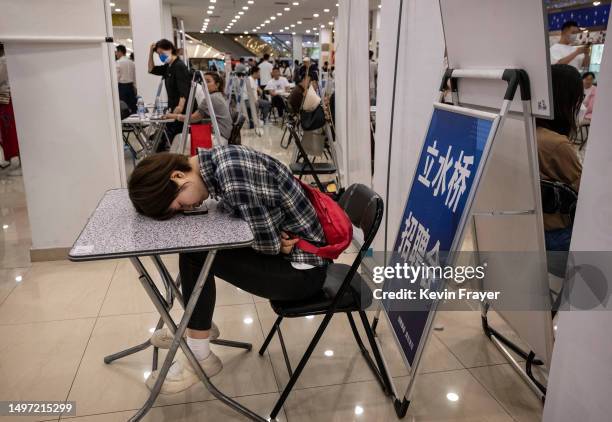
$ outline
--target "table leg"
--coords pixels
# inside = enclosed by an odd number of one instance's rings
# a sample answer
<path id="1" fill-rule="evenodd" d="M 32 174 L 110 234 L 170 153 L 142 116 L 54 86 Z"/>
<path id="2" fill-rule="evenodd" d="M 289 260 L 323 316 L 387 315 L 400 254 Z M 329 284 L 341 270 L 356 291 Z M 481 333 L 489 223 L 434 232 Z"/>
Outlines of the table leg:
<path id="1" fill-rule="evenodd" d="M 150 278 L 146 276 L 146 269 L 137 257 L 131 258 L 132 262 L 139 271 L 141 283 L 160 314 L 165 323 L 173 333 L 174 337 L 165 360 L 159 372 L 157 380 L 147 400 L 140 410 L 129 421 L 139 421 L 150 409 L 158 396 L 179 346 L 208 391 L 215 397 L 244 416 L 256 421 L 265 422 L 266 420 L 243 406 L 221 392 L 212 384 L 189 348 L 183 336 L 202 290 L 217 251 L 209 251 L 189 301 L 186 306 L 184 314 L 177 328 L 164 304 L 164 300 L 157 288 Z"/>

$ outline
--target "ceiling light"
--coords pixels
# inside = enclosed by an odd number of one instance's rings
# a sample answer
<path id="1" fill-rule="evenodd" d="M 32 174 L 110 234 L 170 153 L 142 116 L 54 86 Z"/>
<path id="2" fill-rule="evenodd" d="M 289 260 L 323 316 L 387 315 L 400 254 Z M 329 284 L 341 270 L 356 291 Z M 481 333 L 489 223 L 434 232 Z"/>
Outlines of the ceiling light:
<path id="1" fill-rule="evenodd" d="M 223 34 L 224 34 L 225 31 L 221 30 L 220 33 Z"/>
<path id="2" fill-rule="evenodd" d="M 239 11 L 238 14 L 240 15 L 244 15 L 244 12 L 243 11 Z"/>
<path id="3" fill-rule="evenodd" d="M 329 9 L 324 9 L 323 11 L 326 13 L 327 13 L 331 10 Z"/>
<path id="4" fill-rule="evenodd" d="M 22 276 L 17 276 L 15 279 L 16 282 L 21 282 L 22 280 Z"/>
<path id="5" fill-rule="evenodd" d="M 252 0 L 247 1 L 248 4 L 254 4 L 254 1 Z"/>
<path id="6" fill-rule="evenodd" d="M 334 355 L 334 351 L 332 350 L 326 350 L 324 353 L 325 356 L 330 357 Z"/>
<path id="7" fill-rule="evenodd" d="M 235 15 L 234 18 L 236 19 L 240 19 L 240 15 Z"/>
<path id="8" fill-rule="evenodd" d="M 339 7 L 339 3 L 336 3 L 336 7 Z"/>
<path id="9" fill-rule="evenodd" d="M 290 27 L 293 28 L 295 27 L 295 24 L 291 24 Z"/>
<path id="10" fill-rule="evenodd" d="M 310 30 L 307 30 L 304 32 L 309 33 L 310 33 Z"/>
<path id="11" fill-rule="evenodd" d="M 459 400 L 459 396 L 455 393 L 453 392 L 451 392 L 446 395 L 448 396 L 446 396 L 449 401 L 455 402 Z"/>
<path id="12" fill-rule="evenodd" d="M 268 32 L 269 35 L 272 35 L 272 32 Z"/>
<path id="13" fill-rule="evenodd" d="M 243 322 L 246 324 L 252 324 L 253 322 L 253 318 L 249 317 L 245 317 L 247 318 L 244 318 Z"/>
<path id="14" fill-rule="evenodd" d="M 214 5 L 210 5 L 209 4 L 208 9 L 213 10 L 215 9 L 215 6 Z"/>
<path id="15" fill-rule="evenodd" d="M 597 6 L 601 4 L 601 2 L 599 1 L 594 1 L 593 4 L 595 6 Z"/>
<path id="16" fill-rule="evenodd" d="M 285 7 L 284 10 L 285 11 L 290 11 L 290 8 L 289 7 Z"/>
<path id="17" fill-rule="evenodd" d="M 267 24 L 270 23 L 270 20 L 265 20 L 266 25 Z"/>
<path id="18" fill-rule="evenodd" d="M 327 23 L 331 26 L 333 25 L 333 22 L 331 21 Z"/>
<path id="19" fill-rule="evenodd" d="M 318 13 L 314 13 L 313 16 L 313 17 L 317 18 L 315 17 L 319 17 L 319 14 Z"/>
<path id="20" fill-rule="evenodd" d="M 115 12 L 120 12 L 123 10 L 119 8 L 117 8 L 116 7 Z"/>
<path id="21" fill-rule="evenodd" d="M 270 18 L 271 20 L 275 20 L 277 18 L 275 16 L 271 16 Z"/>
<path id="22" fill-rule="evenodd" d="M 231 19 L 233 20 L 230 22 L 234 23 L 238 21 L 236 19 Z"/>
<path id="23" fill-rule="evenodd" d="M 205 18 L 204 20 L 205 22 L 209 22 L 210 20 L 210 18 Z"/>
<path id="24" fill-rule="evenodd" d="M 198 31 L 201 33 L 202 33 L 206 32 L 203 30 Z"/>
<path id="25" fill-rule="evenodd" d="M 279 33 L 280 31 L 281 33 L 285 31 L 283 29 L 279 29 Z"/>
<path id="26" fill-rule="evenodd" d="M 378 8 L 381 9 L 381 5 L 378 5 Z"/>
<path id="27" fill-rule="evenodd" d="M 207 14 L 212 15 L 213 13 L 213 11 L 211 10 L 207 10 Z"/>
<path id="28" fill-rule="evenodd" d="M 210 3 L 216 3 L 216 0 L 210 0 Z"/>
<path id="29" fill-rule="evenodd" d="M 325 26 L 326 25 L 322 24 L 321 23 L 320 28 L 325 28 Z"/>
<path id="30" fill-rule="evenodd" d="M 296 35 L 296 32 L 292 32 L 292 35 Z"/>
<path id="31" fill-rule="evenodd" d="M 285 30 L 288 30 L 290 28 L 288 27 L 284 27 Z"/>
<path id="32" fill-rule="evenodd" d="M 302 24 L 302 21 L 297 21 L 297 24 L 300 25 Z"/>
<path id="33" fill-rule="evenodd" d="M 283 13 L 279 12 L 278 11 L 277 16 L 282 16 L 282 14 Z"/>
<path id="34" fill-rule="evenodd" d="M 115 5 L 115 3 L 111 2 L 110 5 L 110 7 L 114 7 Z"/>
<path id="35" fill-rule="evenodd" d="M 355 415 L 359 416 L 359 415 L 363 414 L 364 410 L 363 407 L 356 405 L 354 411 Z"/>
<path id="36" fill-rule="evenodd" d="M 298 6 L 299 4 L 299 2 L 294 2 L 292 3 L 294 6 Z"/>

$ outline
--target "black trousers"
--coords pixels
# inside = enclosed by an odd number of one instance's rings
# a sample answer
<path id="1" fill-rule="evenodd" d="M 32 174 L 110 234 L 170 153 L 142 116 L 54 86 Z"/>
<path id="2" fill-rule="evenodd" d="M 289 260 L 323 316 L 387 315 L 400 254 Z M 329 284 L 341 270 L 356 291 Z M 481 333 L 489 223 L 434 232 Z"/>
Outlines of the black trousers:
<path id="1" fill-rule="evenodd" d="M 166 151 L 171 147 L 166 143 L 168 142 L 172 143 L 175 136 L 181 133 L 183 129 L 183 122 L 178 121 L 174 121 L 167 124 L 165 128 L 165 133 L 167 137 L 168 141 L 163 137 L 158 147 L 156 152 L 162 152 Z"/>
<path id="2" fill-rule="evenodd" d="M 251 248 L 222 250 L 217 253 L 210 272 L 191 318 L 188 324 L 188 328 L 199 330 L 207 330 L 211 328 L 216 296 L 216 289 L 214 275 L 239 288 L 255 295 L 274 300 L 302 300 L 314 295 L 320 291 L 324 283 L 326 275 L 326 267 L 317 267 L 307 270 L 297 270 L 281 255 L 266 255 L 258 253 Z M 190 298 L 208 252 L 179 254 L 179 263 L 180 277 L 185 304 Z"/>
<path id="3" fill-rule="evenodd" d="M 280 95 L 276 95 L 271 97 L 271 102 L 273 107 L 275 107 L 278 111 L 279 118 L 280 117 L 282 117 L 285 110 L 285 106 L 283 101 Z"/>
<path id="4" fill-rule="evenodd" d="M 131 114 L 137 112 L 136 102 L 137 104 L 136 95 L 136 91 L 133 83 L 118 83 L 119 96 L 120 100 L 126 103 L 130 109 Z"/>

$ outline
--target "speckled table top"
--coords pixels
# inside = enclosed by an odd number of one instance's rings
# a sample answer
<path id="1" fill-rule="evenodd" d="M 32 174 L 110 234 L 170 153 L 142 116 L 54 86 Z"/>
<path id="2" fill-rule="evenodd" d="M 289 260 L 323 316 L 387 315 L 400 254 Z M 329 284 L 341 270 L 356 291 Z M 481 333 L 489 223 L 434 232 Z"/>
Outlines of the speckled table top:
<path id="1" fill-rule="evenodd" d="M 98 205 L 74 244 L 69 254 L 69 258 L 74 261 L 81 261 L 162 254 L 193 251 L 235 248 L 249 246 L 253 240 L 253 235 L 247 223 L 240 219 L 232 217 L 226 213 L 212 209 L 208 214 L 187 216 L 180 214 L 166 221 L 157 221 L 138 214 L 129 200 L 127 189 L 108 190 Z"/>

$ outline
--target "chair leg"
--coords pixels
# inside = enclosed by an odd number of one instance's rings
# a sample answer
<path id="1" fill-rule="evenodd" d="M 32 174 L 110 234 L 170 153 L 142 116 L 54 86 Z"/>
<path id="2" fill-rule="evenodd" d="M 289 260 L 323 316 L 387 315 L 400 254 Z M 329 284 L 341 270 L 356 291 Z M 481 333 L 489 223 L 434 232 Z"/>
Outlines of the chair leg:
<path id="1" fill-rule="evenodd" d="M 276 403 L 270 415 L 270 419 L 275 419 L 278 414 L 304 368 L 310 357 L 333 315 L 333 313 L 327 313 L 316 332 L 307 349 L 301 359 L 292 376 L 291 376 L 280 397 Z"/>
<path id="2" fill-rule="evenodd" d="M 362 354 L 368 365 L 376 377 L 382 388 L 387 394 L 387 387 L 379 370 L 374 362 L 371 357 L 369 352 L 363 343 L 358 331 L 351 313 L 347 312 L 346 314 L 353 333 L 355 339 Z"/>
<path id="3" fill-rule="evenodd" d="M 383 361 L 381 353 L 375 340 L 373 332 L 368 320 L 366 313 L 362 309 L 359 313 L 361 320 L 373 353 L 383 381 L 386 387 L 387 394 L 391 394 L 393 392 L 389 375 Z"/>
<path id="4" fill-rule="evenodd" d="M 280 325 L 278 325 L 277 330 L 282 352 L 288 372 L 288 373 L 290 377 L 294 374 L 293 373 L 288 355 L 285 344 L 281 329 L 280 330 Z"/>
<path id="5" fill-rule="evenodd" d="M 283 318 L 282 316 L 279 316 L 273 325 L 269 333 L 261 347 L 258 354 L 263 355 L 274 335 L 277 329 L 278 329 Z"/>

